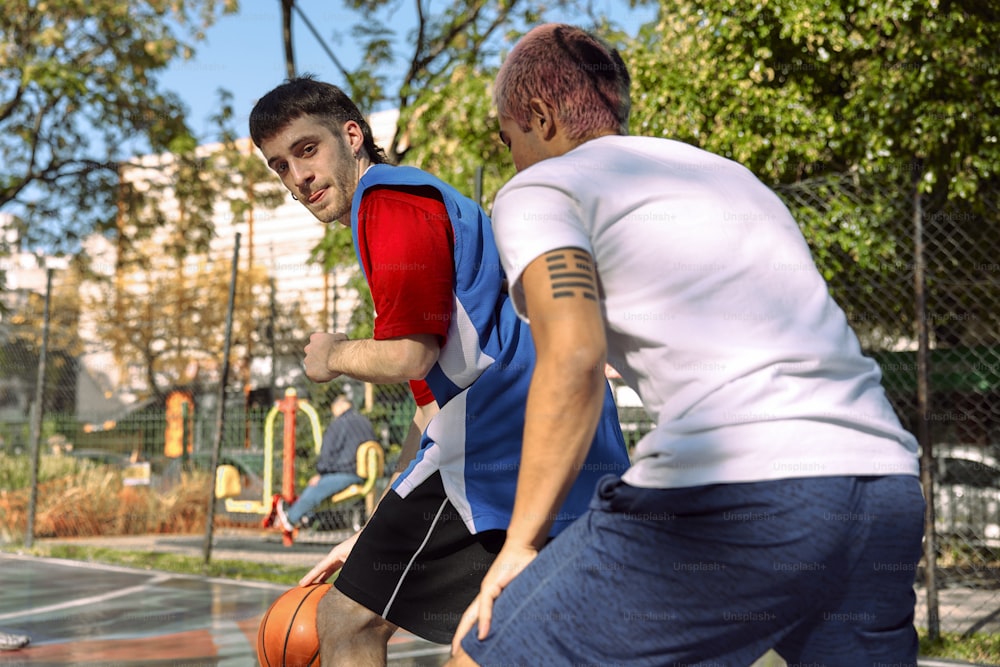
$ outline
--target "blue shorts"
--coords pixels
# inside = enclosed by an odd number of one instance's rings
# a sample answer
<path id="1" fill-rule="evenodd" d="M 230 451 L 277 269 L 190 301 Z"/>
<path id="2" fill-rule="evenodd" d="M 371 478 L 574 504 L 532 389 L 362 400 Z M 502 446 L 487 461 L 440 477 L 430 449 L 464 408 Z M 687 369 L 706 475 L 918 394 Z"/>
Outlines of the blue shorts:
<path id="1" fill-rule="evenodd" d="M 589 511 L 540 552 L 539 556 L 498 598 L 489 636 L 480 643 L 473 629 L 462 641 L 463 648 L 481 665 L 565 666 L 569 665 L 748 666 L 772 647 L 790 664 L 844 667 L 916 665 L 918 644 L 913 622 L 915 596 L 913 588 L 923 533 L 924 499 L 916 476 L 808 478 L 675 489 L 643 489 L 630 486 L 613 476 L 602 479 Z"/>

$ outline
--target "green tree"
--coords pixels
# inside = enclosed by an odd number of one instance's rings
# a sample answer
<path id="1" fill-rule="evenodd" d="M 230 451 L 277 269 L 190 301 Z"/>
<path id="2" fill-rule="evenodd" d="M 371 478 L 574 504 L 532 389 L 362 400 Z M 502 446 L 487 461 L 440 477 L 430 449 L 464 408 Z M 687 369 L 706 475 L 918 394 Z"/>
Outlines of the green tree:
<path id="1" fill-rule="evenodd" d="M 1000 63 L 994 49 L 1000 34 L 997 9 L 988 3 L 895 1 L 880 3 L 728 0 L 720 3 L 662 2 L 659 18 L 645 27 L 624 52 L 634 78 L 633 132 L 687 141 L 741 162 L 788 197 L 820 263 L 837 294 L 862 297 L 848 306 L 868 334 L 886 340 L 913 335 L 913 311 L 901 300 L 871 313 L 871 297 L 909 288 L 898 281 L 913 264 L 911 229 L 913 191 L 921 190 L 928 221 L 958 223 L 955 232 L 976 240 L 995 218 L 1000 157 L 995 109 L 1000 105 Z M 957 279 L 953 257 L 939 262 L 935 296 L 941 303 L 959 298 L 945 287 Z M 985 263 L 993 249 L 972 243 L 965 263 Z M 991 322 L 997 303 L 980 303 L 978 313 Z"/>
<path id="2" fill-rule="evenodd" d="M 164 272 L 157 267 L 132 266 L 118 272 L 115 282 L 104 282 L 94 296 L 87 299 L 84 305 L 90 312 L 105 312 L 110 314 L 96 323 L 98 338 L 112 351 L 117 362 L 123 366 L 140 369 L 148 396 L 163 399 L 170 389 L 193 384 L 218 382 L 227 308 L 219 306 L 227 303 L 231 268 L 227 262 L 209 262 L 202 260 L 188 263 L 174 274 Z M 249 359 L 270 357 L 269 338 L 272 334 L 279 342 L 279 353 L 288 353 L 288 340 L 300 340 L 308 329 L 293 304 L 277 304 L 278 313 L 271 313 L 269 278 L 263 268 L 239 269 L 233 324 L 233 379 L 241 383 Z"/>
<path id="3" fill-rule="evenodd" d="M 77 366 L 76 359 L 84 349 L 77 324 L 79 318 L 80 300 L 77 288 L 79 273 L 75 266 L 71 266 L 64 275 L 53 281 L 49 312 L 49 330 L 44 399 L 46 411 L 70 412 L 75 408 Z M 11 389 L 11 385 L 16 384 L 21 395 L 33 398 L 35 394 L 44 323 L 44 294 L 22 291 L 14 312 L 0 322 L 0 375 L 8 386 L 0 390 L 0 394 Z M 0 405 L 7 401 L 0 398 Z M 7 400 L 18 398 L 12 395 Z"/>
<path id="4" fill-rule="evenodd" d="M 72 249 L 83 236 L 112 221 L 120 166 L 133 153 L 191 148 L 195 142 L 186 124 L 184 108 L 177 96 L 159 87 L 157 77 L 175 57 L 188 57 L 203 31 L 222 12 L 235 12 L 237 0 L 187 0 L 132 2 L 108 0 L 8 0 L 0 16 L 0 208 L 23 216 L 31 233 L 30 244 L 63 245 Z"/>
<path id="5" fill-rule="evenodd" d="M 252 240 L 254 210 L 275 207 L 286 199 L 280 184 L 266 174 L 267 167 L 246 141 L 238 141 L 232 126 L 231 96 L 222 90 L 216 120 L 221 143 L 146 156 L 122 170 L 119 187 L 113 276 L 93 277 L 104 284 L 99 298 L 90 304 L 89 312 L 112 313 L 100 326 L 100 339 L 109 342 L 119 362 L 142 367 L 146 386 L 160 399 L 169 388 L 190 381 L 184 375 L 193 363 L 217 365 L 224 335 L 225 309 L 218 306 L 228 302 L 229 275 L 220 263 L 207 264 L 218 216 L 229 216 L 234 224 L 246 224 Z M 253 261 L 251 243 L 249 253 L 242 251 L 248 268 L 238 277 L 233 335 L 235 375 L 248 382 L 252 356 L 269 356 L 270 350 L 263 350 L 262 336 L 268 333 L 258 324 L 270 321 L 269 278 Z"/>
<path id="6" fill-rule="evenodd" d="M 930 193 L 939 182 L 947 188 L 947 197 L 972 198 L 980 181 L 994 177 L 1000 155 L 994 111 L 1000 101 L 999 61 L 994 46 L 1000 35 L 1000 13 L 987 3 L 898 1 L 881 3 L 825 2 L 810 0 L 763 3 L 746 0 L 730 0 L 705 7 L 703 3 L 663 3 L 659 20 L 646 26 L 626 51 L 638 93 L 632 131 L 689 140 L 737 160 L 772 183 L 789 183 L 822 173 L 921 171 L 923 191 Z"/>
<path id="7" fill-rule="evenodd" d="M 522 0 L 454 2 L 437 5 L 425 0 L 412 0 L 404 5 L 386 0 L 349 0 L 346 5 L 361 15 L 353 24 L 351 38 L 362 50 L 362 64 L 353 71 L 342 70 L 349 94 L 362 109 L 372 109 L 382 106 L 398 109 L 400 115 L 393 139 L 385 148 L 391 162 L 403 162 L 411 145 L 410 134 L 418 122 L 415 116 L 427 99 L 447 95 L 455 72 L 469 69 L 497 57 L 506 32 L 536 22 L 542 14 L 542 5 Z M 396 27 L 399 13 L 412 14 L 413 24 L 403 36 Z M 406 44 L 406 50 L 401 53 L 394 49 L 398 44 Z M 401 76 L 389 76 L 389 71 L 402 71 Z M 555 4 L 560 8 L 568 3 L 563 0 Z"/>

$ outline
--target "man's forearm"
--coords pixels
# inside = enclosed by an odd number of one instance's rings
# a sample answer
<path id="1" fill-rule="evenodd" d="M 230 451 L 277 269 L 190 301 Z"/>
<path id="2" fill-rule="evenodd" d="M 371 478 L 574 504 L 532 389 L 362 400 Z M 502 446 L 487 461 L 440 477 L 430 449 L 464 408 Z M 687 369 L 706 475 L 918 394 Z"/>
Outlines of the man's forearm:
<path id="1" fill-rule="evenodd" d="M 522 274 L 526 311 L 531 315 L 531 331 L 536 350 L 536 360 L 527 401 L 525 428 L 517 493 L 506 541 L 516 547 L 540 549 L 587 456 L 601 415 L 606 382 L 604 371 L 607 350 L 592 258 L 581 249 L 556 249 L 531 262 Z M 572 283 L 564 283 L 564 274 L 572 258 Z"/>
<path id="2" fill-rule="evenodd" d="M 436 359 L 439 351 L 436 338 L 429 336 L 415 336 L 413 337 L 381 340 L 367 339 L 357 339 L 340 341 L 331 349 L 327 359 L 327 366 L 330 370 L 362 381 L 383 384 L 399 383 L 423 378 Z"/>
<path id="3" fill-rule="evenodd" d="M 539 548 L 545 543 L 551 527 L 588 454 L 602 410 L 605 386 L 603 368 L 584 368 L 571 371 L 557 359 L 547 363 L 540 361 L 534 372 L 526 408 L 526 423 L 516 498 L 507 539 L 511 543 Z"/>

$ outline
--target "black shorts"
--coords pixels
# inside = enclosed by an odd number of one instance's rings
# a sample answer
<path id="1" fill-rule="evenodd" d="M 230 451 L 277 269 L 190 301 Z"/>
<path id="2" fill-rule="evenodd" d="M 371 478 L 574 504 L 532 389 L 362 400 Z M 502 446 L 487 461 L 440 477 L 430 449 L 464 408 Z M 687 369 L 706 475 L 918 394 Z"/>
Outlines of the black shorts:
<path id="1" fill-rule="evenodd" d="M 492 530 L 472 535 L 447 497 L 439 474 L 434 474 L 403 498 L 391 489 L 385 496 L 363 531 L 334 583 L 340 592 L 394 624 L 426 640 L 443 644 L 450 643 L 462 615 L 479 591 L 481 581 L 503 544 L 506 531 Z"/>

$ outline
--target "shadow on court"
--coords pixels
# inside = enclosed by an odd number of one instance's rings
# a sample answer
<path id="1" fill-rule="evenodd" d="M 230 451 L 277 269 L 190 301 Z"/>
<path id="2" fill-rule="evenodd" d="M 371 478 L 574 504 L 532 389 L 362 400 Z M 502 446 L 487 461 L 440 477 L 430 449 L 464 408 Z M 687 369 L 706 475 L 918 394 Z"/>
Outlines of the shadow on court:
<path id="1" fill-rule="evenodd" d="M 21 650 L 0 652 L 0 666 L 12 665 L 177 666 L 209 665 L 241 667 L 257 665 L 255 645 L 258 622 L 270 604 L 288 587 L 278 585 L 148 571 L 73 561 L 0 554 L 0 630 L 31 635 L 31 645 Z M 390 665 L 414 667 L 439 666 L 446 660 L 448 648 L 399 632 L 390 646 Z"/>

